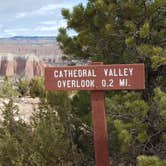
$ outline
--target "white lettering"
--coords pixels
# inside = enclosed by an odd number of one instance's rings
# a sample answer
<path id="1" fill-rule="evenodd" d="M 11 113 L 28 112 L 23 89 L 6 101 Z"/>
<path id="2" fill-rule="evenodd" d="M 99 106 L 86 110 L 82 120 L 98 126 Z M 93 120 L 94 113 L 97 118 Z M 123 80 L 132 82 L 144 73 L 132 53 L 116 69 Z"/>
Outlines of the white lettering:
<path id="1" fill-rule="evenodd" d="M 57 78 L 58 76 L 58 71 L 56 69 L 54 72 L 54 77 Z"/>
<path id="2" fill-rule="evenodd" d="M 74 77 L 78 77 L 77 72 L 77 70 L 72 71 L 74 72 L 73 75 L 74 73 Z"/>
<path id="3" fill-rule="evenodd" d="M 91 77 L 92 75 L 91 70 L 88 70 L 88 77 Z"/>
<path id="4" fill-rule="evenodd" d="M 82 81 L 74 80 L 60 80 L 58 81 L 57 82 L 57 87 L 60 88 L 81 88 L 79 87 L 84 88 L 95 87 L 95 81 L 93 80 L 80 80 Z"/>
<path id="5" fill-rule="evenodd" d="M 128 80 L 126 79 L 119 79 L 119 86 L 128 86 Z"/>
<path id="6" fill-rule="evenodd" d="M 104 69 L 104 75 L 107 76 L 108 74 L 108 69 Z"/>
<path id="7" fill-rule="evenodd" d="M 124 68 L 124 76 L 128 76 L 128 68 Z"/>
<path id="8" fill-rule="evenodd" d="M 82 70 L 78 70 L 78 77 L 82 77 L 82 74 L 83 76 Z"/>
<path id="9" fill-rule="evenodd" d="M 74 87 L 76 87 L 76 81 L 74 80 L 71 81 L 71 86 Z"/>
<path id="10" fill-rule="evenodd" d="M 94 80 L 90 80 L 90 87 L 95 87 Z"/>
<path id="11" fill-rule="evenodd" d="M 110 69 L 109 74 L 109 76 L 114 76 L 112 69 Z"/>
<path id="12" fill-rule="evenodd" d="M 116 77 L 117 75 L 118 77 L 118 74 L 115 68 L 114 67 L 113 72 L 114 74 L 112 75 Z"/>
<path id="13" fill-rule="evenodd" d="M 109 81 L 109 87 L 113 87 L 113 83 L 114 81 L 115 80 L 111 79 Z"/>
<path id="14" fill-rule="evenodd" d="M 66 80 L 63 80 L 62 83 L 63 87 L 66 87 Z"/>
<path id="15" fill-rule="evenodd" d="M 125 76 L 125 77 L 129 76 L 133 76 L 133 68 L 111 68 L 107 69 L 103 69 L 104 75 L 106 77 L 117 77 L 117 76 L 121 77 Z"/>
<path id="16" fill-rule="evenodd" d="M 81 83 L 81 87 L 85 88 L 83 87 L 87 86 L 85 84 L 85 80 L 82 80 Z"/>
<path id="17" fill-rule="evenodd" d="M 63 77 L 63 75 L 62 71 L 59 71 L 59 77 Z"/>
<path id="18" fill-rule="evenodd" d="M 119 67 L 119 76 L 123 76 L 122 71 Z"/>
<path id="19" fill-rule="evenodd" d="M 95 77 L 96 77 L 95 71 L 96 70 L 92 69 L 92 76 Z"/>
<path id="20" fill-rule="evenodd" d="M 73 77 L 73 75 L 72 70 L 68 70 L 68 77 Z"/>
<path id="21" fill-rule="evenodd" d="M 62 87 L 61 81 L 58 81 L 57 83 L 57 87 L 60 88 Z"/>
<path id="22" fill-rule="evenodd" d="M 133 68 L 129 68 L 130 76 L 134 75 L 133 74 Z"/>
<path id="23" fill-rule="evenodd" d="M 71 80 L 67 80 L 67 88 L 70 88 L 71 86 Z"/>
<path id="24" fill-rule="evenodd" d="M 87 77 L 96 77 L 95 70 L 93 69 L 88 69 L 90 70 L 84 69 L 80 69 L 76 70 L 78 69 L 70 70 L 65 69 L 63 70 L 55 70 L 54 73 L 54 77 L 56 78 L 60 77 L 59 78 L 67 77 L 65 78 L 72 78 L 72 77 L 76 78 L 80 77 L 78 78 Z"/>
<path id="25" fill-rule="evenodd" d="M 87 70 L 85 69 L 83 69 L 82 73 L 83 71 L 83 77 L 87 77 Z"/>
<path id="26" fill-rule="evenodd" d="M 107 83 L 106 84 L 106 80 L 102 80 L 101 84 L 102 82 L 102 87 L 106 87 Z"/>
<path id="27" fill-rule="evenodd" d="M 69 70 L 63 70 L 64 72 L 64 76 L 67 77 L 67 71 Z"/>

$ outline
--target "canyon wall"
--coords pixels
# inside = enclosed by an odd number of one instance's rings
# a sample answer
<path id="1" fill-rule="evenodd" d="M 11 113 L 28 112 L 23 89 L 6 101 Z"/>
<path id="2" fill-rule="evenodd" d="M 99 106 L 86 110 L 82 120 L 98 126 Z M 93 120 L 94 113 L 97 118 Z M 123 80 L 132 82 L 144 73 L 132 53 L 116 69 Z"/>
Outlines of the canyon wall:
<path id="1" fill-rule="evenodd" d="M 21 55 L 33 54 L 46 63 L 50 63 L 50 64 L 58 66 L 59 65 L 63 65 L 64 61 L 63 62 L 62 58 L 64 55 L 59 45 L 56 41 L 54 37 L 50 38 L 41 37 L 39 38 L 34 37 L 30 38 L 31 37 L 21 37 L 17 38 L 1 39 L 0 40 L 0 54 L 5 53 L 9 53 L 18 55 L 23 56 Z"/>
<path id="2" fill-rule="evenodd" d="M 0 56 L 0 76 L 19 77 L 23 78 L 24 76 L 26 79 L 30 79 L 39 76 L 43 76 L 44 74 L 45 63 L 36 56 L 33 54 L 28 54 L 20 55 L 8 53 L 1 53 Z"/>

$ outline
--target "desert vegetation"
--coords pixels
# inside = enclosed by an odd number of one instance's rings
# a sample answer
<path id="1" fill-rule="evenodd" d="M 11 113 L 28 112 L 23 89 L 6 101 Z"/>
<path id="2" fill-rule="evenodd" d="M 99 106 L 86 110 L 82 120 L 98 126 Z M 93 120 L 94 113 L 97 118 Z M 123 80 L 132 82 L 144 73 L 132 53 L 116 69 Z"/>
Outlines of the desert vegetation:
<path id="1" fill-rule="evenodd" d="M 166 166 L 166 64 L 165 35 L 166 31 L 164 17 L 165 17 L 166 5 L 164 0 L 142 0 L 138 1 L 134 0 L 89 0 L 87 6 L 79 5 L 74 7 L 72 12 L 64 8 L 61 13 L 67 22 L 67 28 L 61 28 L 57 37 L 58 42 L 66 55 L 70 58 L 77 58 L 95 61 L 101 61 L 107 64 L 130 63 L 145 63 L 146 89 L 141 91 L 106 91 L 106 105 L 107 121 L 109 137 L 110 165 L 115 166 L 121 165 L 126 166 Z M 7 166 L 94 166 L 93 133 L 91 117 L 90 92 L 51 92 L 45 91 L 44 84 L 44 78 L 33 79 L 29 81 L 21 80 L 13 84 L 5 77 L 1 90 L 1 97 L 11 99 L 1 108 L 2 118 L 0 122 L 0 165 Z M 30 123 L 26 123 L 22 118 L 14 118 L 19 115 L 19 111 L 13 102 L 16 97 L 26 96 L 28 95 L 33 98 L 38 97 L 40 100 L 39 106 L 34 112 L 30 119 Z M 78 33 L 74 36 L 68 36 L 67 29 L 73 29 Z"/>

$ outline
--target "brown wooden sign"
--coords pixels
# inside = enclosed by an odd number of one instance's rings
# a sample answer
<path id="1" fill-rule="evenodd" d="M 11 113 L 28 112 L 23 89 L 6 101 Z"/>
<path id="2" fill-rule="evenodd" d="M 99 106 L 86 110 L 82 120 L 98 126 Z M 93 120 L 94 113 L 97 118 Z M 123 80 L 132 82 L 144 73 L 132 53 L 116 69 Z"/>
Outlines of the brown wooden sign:
<path id="1" fill-rule="evenodd" d="M 109 160 L 108 141 L 107 125 L 106 121 L 105 108 L 105 97 L 104 90 L 121 90 L 125 89 L 132 90 L 140 90 L 145 88 L 144 64 L 128 64 L 106 65 L 102 65 L 102 63 L 93 63 L 92 65 L 84 66 L 50 67 L 45 69 L 45 86 L 47 90 L 53 90 L 51 91 L 60 90 L 91 90 L 92 117 L 93 121 L 94 133 L 94 144 L 95 150 L 96 166 L 109 166 L 110 164 Z"/>
<path id="2" fill-rule="evenodd" d="M 101 90 L 112 90 L 129 89 L 133 90 L 144 89 L 145 87 L 144 68 L 144 64 L 117 64 L 113 65 L 98 65 L 78 66 L 56 67 L 49 67 L 45 69 L 45 86 L 47 90 Z"/>

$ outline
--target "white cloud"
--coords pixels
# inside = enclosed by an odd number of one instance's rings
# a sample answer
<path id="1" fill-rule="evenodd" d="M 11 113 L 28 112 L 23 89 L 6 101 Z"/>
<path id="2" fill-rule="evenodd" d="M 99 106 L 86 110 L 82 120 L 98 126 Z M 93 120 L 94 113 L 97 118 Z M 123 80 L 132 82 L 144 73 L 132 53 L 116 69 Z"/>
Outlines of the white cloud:
<path id="1" fill-rule="evenodd" d="M 3 33 L 7 36 L 17 36 L 19 33 L 24 34 L 31 31 L 29 30 L 31 29 L 23 28 L 15 28 L 13 29 L 5 29 Z"/>
<path id="2" fill-rule="evenodd" d="M 33 29 L 35 30 L 33 31 L 40 32 L 38 31 L 43 32 L 50 32 L 48 31 L 52 32 L 51 31 L 55 32 L 55 36 L 57 33 L 59 28 L 62 27 L 66 27 L 67 25 L 66 21 L 62 19 L 58 19 L 60 20 L 52 20 L 44 21 L 40 22 L 40 25 Z"/>
<path id="3" fill-rule="evenodd" d="M 35 28 L 34 31 L 44 31 L 42 32 L 49 31 L 56 31 L 56 27 L 54 26 L 39 26 Z"/>
<path id="4" fill-rule="evenodd" d="M 14 17 L 18 19 L 21 18 L 35 16 L 40 16 L 45 15 L 54 14 L 56 10 L 61 10 L 63 8 L 72 8 L 72 5 L 66 4 L 51 4 L 44 6 L 36 10 L 28 12 L 23 12 L 15 14 L 17 15 Z"/>
<path id="5" fill-rule="evenodd" d="M 15 18 L 19 18 L 17 19 L 22 18 L 23 18 L 27 16 L 29 14 L 25 12 L 21 12 L 23 13 L 17 13 L 15 17 Z"/>
<path id="6" fill-rule="evenodd" d="M 61 9 L 64 8 L 72 9 L 73 6 L 78 4 L 82 2 L 85 4 L 86 0 L 4 0 L 6 1 L 0 0 L 0 21 L 1 19 L 0 26 L 0 37 L 19 36 L 23 35 L 32 36 L 42 36 L 53 35 L 53 36 L 57 35 L 59 27 L 66 27 L 66 20 L 64 20 L 61 14 Z M 70 34 L 74 34 L 71 31 Z"/>
<path id="7" fill-rule="evenodd" d="M 43 25 L 48 26 L 63 27 L 66 27 L 67 25 L 66 21 L 63 19 L 59 19 L 55 20 L 43 21 L 39 24 Z"/>
<path id="8" fill-rule="evenodd" d="M 56 31 L 61 27 L 66 27 L 67 25 L 65 20 L 60 20 L 56 21 L 45 21 L 40 23 L 44 25 L 41 25 L 35 28 L 34 31 L 45 31 L 43 32 L 48 31 Z"/>
<path id="9" fill-rule="evenodd" d="M 3 31 L 3 27 L 0 23 L 0 31 Z"/>
<path id="10" fill-rule="evenodd" d="M 50 4 L 46 6 L 44 6 L 34 12 L 35 13 L 41 15 L 46 14 L 48 12 L 63 8 L 70 8 L 73 6 L 66 4 Z"/>
<path id="11" fill-rule="evenodd" d="M 23 28 L 25 27 L 14 28 L 10 28 L 4 29 L 3 34 L 4 35 L 8 37 L 9 36 L 27 35 L 36 34 L 40 35 L 53 34 L 51 35 L 56 36 L 58 32 L 58 29 L 61 27 L 66 27 L 67 25 L 66 21 L 62 19 L 58 19 L 60 20 L 52 20 L 44 21 L 40 22 L 37 26 L 33 25 L 34 26 Z"/>
<path id="12" fill-rule="evenodd" d="M 12 36 L 16 36 L 17 34 L 11 31 L 12 32 L 8 32 L 4 35 L 7 37 Z"/>
<path id="13" fill-rule="evenodd" d="M 16 28 L 14 29 L 5 29 L 4 31 L 5 33 L 16 32 L 24 32 L 30 30 L 26 28 Z"/>
<path id="14" fill-rule="evenodd" d="M 48 21 L 42 21 L 41 24 L 46 25 L 57 25 L 57 21 L 55 20 L 50 20 Z"/>

